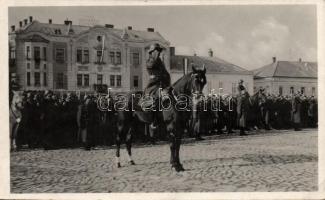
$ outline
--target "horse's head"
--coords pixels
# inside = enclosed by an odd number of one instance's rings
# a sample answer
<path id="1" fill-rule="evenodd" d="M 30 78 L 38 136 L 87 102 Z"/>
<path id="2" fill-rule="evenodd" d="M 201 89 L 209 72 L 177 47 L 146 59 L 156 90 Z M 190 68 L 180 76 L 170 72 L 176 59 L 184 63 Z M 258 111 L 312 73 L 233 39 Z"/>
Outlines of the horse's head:
<path id="1" fill-rule="evenodd" d="M 203 68 L 199 68 L 192 64 L 191 84 L 191 90 L 192 94 L 199 96 L 201 96 L 203 93 L 203 89 L 207 81 L 206 78 L 206 69 L 204 63 L 202 67 Z"/>

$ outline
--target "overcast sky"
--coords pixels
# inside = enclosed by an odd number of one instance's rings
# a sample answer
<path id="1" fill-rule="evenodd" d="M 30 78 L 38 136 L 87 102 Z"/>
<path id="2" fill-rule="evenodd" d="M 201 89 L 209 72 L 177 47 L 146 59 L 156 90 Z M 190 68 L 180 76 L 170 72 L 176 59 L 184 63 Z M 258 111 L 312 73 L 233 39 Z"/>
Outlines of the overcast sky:
<path id="1" fill-rule="evenodd" d="M 48 22 L 49 17 L 53 19 L 53 23 L 62 23 L 67 18 L 73 21 L 74 24 L 87 24 L 91 23 L 106 24 L 113 24 L 118 28 L 123 28 L 127 26 L 133 26 L 133 29 L 144 30 L 148 27 L 154 27 L 156 31 L 160 32 L 176 49 L 177 54 L 193 55 L 195 53 L 198 55 L 207 56 L 209 47 L 213 50 L 215 56 L 237 65 L 241 66 L 247 69 L 253 69 L 262 66 L 271 62 L 273 56 L 276 56 L 278 60 L 297 60 L 301 58 L 308 61 L 317 61 L 317 31 L 316 6 L 308 5 L 268 6 L 237 6 L 229 5 L 227 6 L 165 6 L 105 7 L 21 7 L 9 8 L 9 26 L 14 24 L 18 26 L 20 20 L 32 16 L 37 20 L 41 22 Z"/>

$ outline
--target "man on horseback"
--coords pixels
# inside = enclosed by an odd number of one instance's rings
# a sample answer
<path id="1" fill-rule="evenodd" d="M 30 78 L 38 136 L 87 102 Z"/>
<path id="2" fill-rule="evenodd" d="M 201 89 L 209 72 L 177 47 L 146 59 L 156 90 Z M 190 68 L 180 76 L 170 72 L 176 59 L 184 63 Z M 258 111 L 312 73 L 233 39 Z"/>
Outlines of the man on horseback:
<path id="1" fill-rule="evenodd" d="M 149 96 L 153 101 L 153 107 L 152 105 L 153 110 L 157 110 L 157 103 L 159 100 L 160 92 L 167 94 L 170 92 L 165 90 L 170 87 L 171 81 L 170 75 L 166 69 L 166 68 L 163 62 L 160 57 L 161 51 L 164 49 L 157 43 L 151 45 L 148 52 L 149 54 L 149 58 L 146 62 L 146 65 L 149 76 L 149 81 L 147 86 L 144 91 L 144 96 L 148 97 Z M 154 112 L 154 121 L 152 125 L 154 129 L 157 123 L 157 112 Z M 161 87 L 162 91 L 159 90 Z"/>

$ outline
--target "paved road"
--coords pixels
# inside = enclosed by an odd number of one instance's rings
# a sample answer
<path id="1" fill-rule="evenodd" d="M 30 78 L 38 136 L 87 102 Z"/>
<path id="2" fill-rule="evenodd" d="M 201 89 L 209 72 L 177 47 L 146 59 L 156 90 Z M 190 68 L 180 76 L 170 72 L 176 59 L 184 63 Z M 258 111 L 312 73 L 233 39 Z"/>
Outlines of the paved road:
<path id="1" fill-rule="evenodd" d="M 184 144 L 181 149 L 181 157 L 183 164 L 187 171 L 179 173 L 173 172 L 169 165 L 169 148 L 167 144 L 151 146 L 134 147 L 134 159 L 137 165 L 133 166 L 128 165 L 125 157 L 126 151 L 122 150 L 122 169 L 115 168 L 113 149 L 100 149 L 89 151 L 85 151 L 81 149 L 67 149 L 46 151 L 42 150 L 15 152 L 11 154 L 11 193 L 61 192 L 180 192 L 228 192 L 243 191 L 247 192 L 258 191 L 317 191 L 317 130 L 313 129 L 299 132 L 285 131 L 272 131 L 268 133 L 261 133 L 244 137 L 234 137 L 226 139 L 211 139 L 200 142 Z"/>

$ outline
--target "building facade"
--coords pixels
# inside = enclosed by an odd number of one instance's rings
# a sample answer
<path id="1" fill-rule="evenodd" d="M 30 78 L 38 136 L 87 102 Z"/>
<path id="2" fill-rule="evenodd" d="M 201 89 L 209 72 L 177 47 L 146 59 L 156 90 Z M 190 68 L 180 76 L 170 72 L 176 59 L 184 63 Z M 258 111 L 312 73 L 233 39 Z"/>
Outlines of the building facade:
<path id="1" fill-rule="evenodd" d="M 254 70 L 254 90 L 256 91 L 260 88 L 264 88 L 266 91 L 266 93 L 277 95 L 290 95 L 299 92 L 307 96 L 318 96 L 317 81 L 317 62 L 305 62 L 300 59 L 297 61 L 277 61 L 274 56 L 272 63 L 265 66 L 261 68 Z"/>
<path id="2" fill-rule="evenodd" d="M 169 42 L 166 40 L 157 32 L 153 28 L 149 28 L 145 31 L 133 30 L 131 25 L 124 29 L 116 29 L 111 23 L 104 26 L 93 26 L 93 27 L 74 25 L 68 19 L 61 24 L 53 24 L 51 18 L 47 24 L 33 20 L 31 16 L 30 18 L 20 22 L 18 31 L 13 25 L 9 34 L 9 46 L 10 52 L 9 56 L 10 72 L 15 73 L 18 78 L 21 89 L 26 90 L 80 91 L 88 92 L 96 90 L 106 90 L 110 87 L 112 92 L 126 92 L 134 90 L 143 90 L 148 81 L 147 71 L 145 66 L 148 55 L 147 51 L 152 43 L 159 43 L 164 49 L 162 53 L 162 58 L 168 71 L 170 64 Z"/>
<path id="3" fill-rule="evenodd" d="M 253 92 L 253 73 L 245 69 L 213 56 L 212 50 L 209 50 L 209 56 L 206 57 L 194 55 L 195 56 L 178 55 L 174 55 L 175 50 L 171 48 L 171 72 L 172 82 L 176 81 L 184 75 L 192 70 L 190 67 L 190 63 L 194 63 L 200 67 L 202 67 L 205 63 L 206 71 L 207 83 L 203 91 L 205 95 L 206 94 L 214 93 L 215 94 L 219 94 L 236 95 L 238 91 L 237 90 L 238 84 L 240 80 L 244 80 L 244 85 L 247 89 L 247 90 L 251 95 Z"/>

